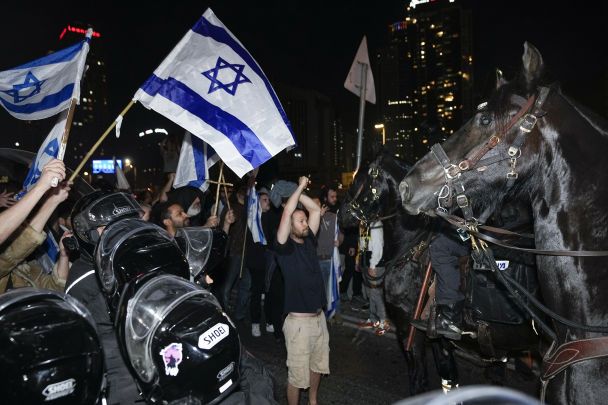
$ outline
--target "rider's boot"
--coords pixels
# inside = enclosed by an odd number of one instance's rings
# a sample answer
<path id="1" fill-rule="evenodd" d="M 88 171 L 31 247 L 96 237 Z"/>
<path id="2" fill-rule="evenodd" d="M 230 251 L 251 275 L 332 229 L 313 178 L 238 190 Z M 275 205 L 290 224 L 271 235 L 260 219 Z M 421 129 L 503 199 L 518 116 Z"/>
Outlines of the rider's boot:
<path id="1" fill-rule="evenodd" d="M 415 320 L 411 322 L 412 326 L 418 329 L 426 332 L 429 337 L 434 338 L 438 336 L 442 336 L 449 339 L 456 340 L 460 340 L 462 333 L 462 312 L 464 301 L 460 301 L 452 304 L 437 304 L 435 310 L 436 316 L 429 316 L 429 320 Z"/>
<path id="2" fill-rule="evenodd" d="M 462 336 L 462 324 L 464 300 L 455 303 L 447 304 L 437 304 L 437 315 L 435 323 L 437 334 L 446 338 L 454 340 L 460 340 Z"/>

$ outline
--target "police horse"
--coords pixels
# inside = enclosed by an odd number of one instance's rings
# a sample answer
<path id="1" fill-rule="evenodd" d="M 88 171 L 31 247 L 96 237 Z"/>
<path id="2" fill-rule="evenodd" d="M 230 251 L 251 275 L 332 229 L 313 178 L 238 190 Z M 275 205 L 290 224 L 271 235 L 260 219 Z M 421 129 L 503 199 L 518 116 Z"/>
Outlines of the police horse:
<path id="1" fill-rule="evenodd" d="M 452 197 L 464 214 L 466 228 L 478 236 L 476 253 L 481 257 L 491 257 L 491 250 L 484 241 L 487 237 L 476 229 L 474 214 L 476 209 L 486 208 L 509 197 L 517 197 L 530 203 L 532 208 L 539 283 L 546 307 L 534 305 L 552 319 L 544 328 L 552 343 L 544 355 L 542 367 L 542 398 L 553 404 L 605 403 L 608 393 L 605 377 L 608 370 L 608 302 L 605 293 L 608 289 L 608 264 L 607 253 L 608 215 L 606 210 L 608 198 L 608 136 L 606 123 L 564 95 L 556 85 L 547 85 L 543 80 L 544 63 L 541 55 L 535 47 L 528 43 L 524 45 L 521 75 L 508 83 L 499 72 L 496 88 L 486 102 L 480 105 L 474 117 L 442 144 L 433 146 L 430 153 L 417 162 L 399 186 L 404 208 L 413 215 L 420 213 L 436 216 L 437 196 Z M 517 290 L 517 286 L 505 279 L 512 289 Z M 526 295 L 521 289 L 517 294 Z"/>
<path id="2" fill-rule="evenodd" d="M 428 248 L 436 224 L 426 216 L 412 216 L 404 210 L 398 190 L 399 183 L 410 167 L 383 150 L 371 163 L 362 166 L 348 191 L 340 210 L 341 225 L 345 227 L 356 226 L 361 222 L 368 225 L 380 219 L 384 225 L 384 256 L 387 263 L 384 284 L 385 299 L 389 316 L 395 325 L 399 344 L 404 352 L 407 364 L 410 389 L 412 395 L 428 390 L 428 374 L 426 369 L 425 348 L 426 339 L 424 333 L 416 333 L 409 323 L 412 319 L 420 317 L 428 288 L 431 272 Z M 489 275 L 464 272 L 468 277 L 467 325 L 480 338 L 461 342 L 456 346 L 444 340 L 433 340 L 431 344 L 436 367 L 444 388 L 448 389 L 458 384 L 458 376 L 454 353 L 454 348 L 463 356 L 477 364 L 489 365 L 497 363 L 503 366 L 502 360 L 511 353 L 524 351 L 534 347 L 537 341 L 525 317 L 509 300 L 503 291 L 498 291 L 493 287 L 487 288 Z M 505 305 L 499 306 L 488 304 L 488 296 Z M 512 267 L 517 268 L 514 262 Z"/>

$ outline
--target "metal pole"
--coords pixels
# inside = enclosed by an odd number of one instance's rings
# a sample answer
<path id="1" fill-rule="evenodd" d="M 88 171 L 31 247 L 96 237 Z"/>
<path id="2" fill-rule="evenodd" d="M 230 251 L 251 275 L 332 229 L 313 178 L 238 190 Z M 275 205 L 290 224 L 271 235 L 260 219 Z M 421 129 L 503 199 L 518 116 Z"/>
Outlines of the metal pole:
<path id="1" fill-rule="evenodd" d="M 362 149 L 363 129 L 364 117 L 366 89 L 366 81 L 367 71 L 368 65 L 363 63 L 358 62 L 361 67 L 360 97 L 359 111 L 358 132 L 357 144 L 356 159 L 356 166 L 355 173 L 359 170 L 361 164 L 362 156 Z"/>
<path id="2" fill-rule="evenodd" d="M 425 298 L 427 294 L 430 282 L 432 271 L 432 264 L 430 259 L 426 269 L 425 274 L 413 316 L 413 320 L 419 319 L 422 313 L 424 304 Z M 414 337 L 416 330 L 410 323 L 407 340 L 405 347 L 405 351 L 411 351 L 413 345 Z"/>

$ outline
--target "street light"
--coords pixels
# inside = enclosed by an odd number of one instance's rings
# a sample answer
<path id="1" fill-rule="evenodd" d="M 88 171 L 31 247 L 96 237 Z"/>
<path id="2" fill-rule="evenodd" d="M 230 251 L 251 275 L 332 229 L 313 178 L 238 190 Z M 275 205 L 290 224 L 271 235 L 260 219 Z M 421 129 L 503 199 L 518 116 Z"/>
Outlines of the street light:
<path id="1" fill-rule="evenodd" d="M 376 129 L 381 129 L 382 131 L 382 145 L 385 145 L 386 141 L 385 131 L 385 127 L 383 123 L 379 123 L 381 124 L 375 124 L 374 127 Z"/>

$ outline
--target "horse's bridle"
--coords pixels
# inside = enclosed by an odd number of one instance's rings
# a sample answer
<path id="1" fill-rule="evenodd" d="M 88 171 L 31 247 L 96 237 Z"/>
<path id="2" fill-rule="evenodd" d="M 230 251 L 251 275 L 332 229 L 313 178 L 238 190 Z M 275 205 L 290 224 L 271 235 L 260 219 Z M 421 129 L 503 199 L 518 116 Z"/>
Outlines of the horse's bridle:
<path id="1" fill-rule="evenodd" d="M 386 216 L 376 215 L 368 218 L 361 205 L 357 200 L 364 189 L 365 183 L 358 188 L 356 195 L 349 201 L 346 207 L 346 212 L 351 214 L 357 220 L 368 226 L 375 222 L 391 218 L 396 215 L 396 211 Z M 372 202 L 376 202 L 381 197 L 378 189 L 374 186 L 372 181 L 368 186 L 372 196 Z M 380 171 L 376 166 L 371 166 L 368 172 L 372 179 L 376 179 L 380 175 Z"/>
<path id="2" fill-rule="evenodd" d="M 499 131 L 491 136 L 484 144 L 474 148 L 470 154 L 456 165 L 451 162 L 441 144 L 436 144 L 431 147 L 431 152 L 435 159 L 443 169 L 445 178 L 445 183 L 438 193 L 438 211 L 446 213 L 453 203 L 454 195 L 457 204 L 462 210 L 466 220 L 476 222 L 469 203 L 461 177 L 466 172 L 491 165 L 510 158 L 510 169 L 506 176 L 508 189 L 510 188 L 518 177 L 516 170 L 517 161 L 521 154 L 521 149 L 527 134 L 533 130 L 539 118 L 546 114 L 542 107 L 551 89 L 547 87 L 540 87 L 538 93 L 530 96 L 509 123 Z M 486 154 L 497 146 L 500 141 L 515 127 L 519 131 L 507 152 L 507 156 L 496 155 L 488 158 L 483 158 Z"/>

